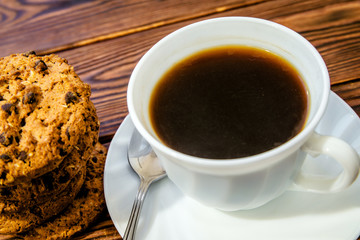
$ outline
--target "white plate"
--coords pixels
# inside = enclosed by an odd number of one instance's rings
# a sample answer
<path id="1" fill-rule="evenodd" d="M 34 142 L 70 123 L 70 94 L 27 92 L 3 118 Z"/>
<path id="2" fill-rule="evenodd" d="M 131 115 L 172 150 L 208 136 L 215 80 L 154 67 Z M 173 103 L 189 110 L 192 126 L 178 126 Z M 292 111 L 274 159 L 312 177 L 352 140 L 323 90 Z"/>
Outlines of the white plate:
<path id="1" fill-rule="evenodd" d="M 233 212 L 224 212 L 203 206 L 183 195 L 167 177 L 150 186 L 142 211 L 137 231 L 136 239 L 141 240 L 255 240 L 263 239 L 286 240 L 355 240 L 360 234 L 360 182 L 359 178 L 350 188 L 340 193 L 332 194 L 319 194 L 288 191 L 278 198 L 262 207 L 252 210 Z M 139 182 L 138 178 L 128 165 L 126 152 L 128 143 L 134 127 L 129 117 L 127 117 L 116 133 L 110 145 L 105 167 L 104 180 L 105 195 L 108 210 L 118 232 L 122 235 L 125 230 Z M 328 108 L 323 119 L 317 128 L 318 133 L 337 136 L 352 144 L 355 149 L 360 153 L 360 120 L 351 108 L 335 94 L 331 93 Z M 340 170 L 336 167 L 329 168 L 325 161 L 330 159 L 319 157 L 315 159 L 306 159 L 304 168 L 315 173 L 327 172 L 331 174 L 337 174 Z"/>

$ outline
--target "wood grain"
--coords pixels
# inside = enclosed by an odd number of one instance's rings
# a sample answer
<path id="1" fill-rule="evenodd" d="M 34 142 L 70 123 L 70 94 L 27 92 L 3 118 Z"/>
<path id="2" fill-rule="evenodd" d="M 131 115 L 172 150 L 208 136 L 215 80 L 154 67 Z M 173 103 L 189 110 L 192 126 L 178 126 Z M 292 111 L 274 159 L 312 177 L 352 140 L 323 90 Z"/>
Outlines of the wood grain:
<path id="1" fill-rule="evenodd" d="M 258 17 L 274 21 L 291 28 L 305 37 L 315 46 L 322 56 L 328 67 L 333 90 L 341 97 L 360 115 L 360 1 L 342 0 L 274 0 L 270 1 L 262 0 L 203 0 L 199 1 L 193 0 L 174 1 L 166 0 L 107 0 L 0 0 L 0 57 L 17 52 L 36 50 L 40 53 L 55 53 L 68 59 L 82 79 L 92 86 L 92 99 L 95 104 L 101 122 L 100 141 L 108 146 L 115 132 L 127 114 L 126 96 L 127 86 L 132 70 L 143 55 L 147 51 L 159 40 L 173 31 L 194 22 L 215 17 L 232 16 L 245 16 Z M 103 216 L 85 232 L 73 239 L 121 239 L 106 210 Z M 11 236 L 1 236 L 0 240 L 15 239 Z"/>
<path id="2" fill-rule="evenodd" d="M 106 41 L 100 42 L 69 50 L 57 53 L 66 58 L 74 65 L 77 72 L 83 80 L 91 84 L 93 91 L 92 99 L 95 103 L 101 122 L 101 136 L 110 140 L 117 128 L 127 114 L 126 96 L 127 84 L 132 71 L 136 64 L 144 53 L 163 37 L 177 29 L 193 22 L 208 18 L 208 16 L 203 18 L 190 20 L 164 26 Z M 355 80 L 360 74 L 360 70 L 359 65 L 354 63 L 359 62 L 360 54 L 360 43 L 352 40 L 360 37 L 360 22 L 350 20 L 341 22 L 334 20 L 337 24 L 330 22 L 322 27 L 318 27 L 314 30 L 310 30 L 311 26 L 305 27 L 303 23 L 304 15 L 308 11 L 292 14 L 292 21 L 289 21 L 289 15 L 285 11 L 273 10 L 268 12 L 267 19 L 274 19 L 280 23 L 291 23 L 297 32 L 296 26 L 300 25 L 299 32 L 309 39 L 320 52 L 328 66 L 331 80 L 333 84 Z M 231 10 L 229 14 L 234 15 L 239 15 L 242 11 L 247 12 L 253 12 L 258 9 L 258 6 L 249 6 L 244 9 Z M 327 7 L 327 12 L 320 8 L 319 10 L 324 18 L 329 19 L 333 12 L 336 8 Z M 345 3 L 341 6 L 351 5 L 352 8 L 346 9 L 355 9 L 352 3 Z M 309 9 L 310 16 L 315 14 L 313 9 Z M 260 12 L 264 15 L 265 9 L 261 7 Z M 224 13 L 214 15 L 223 15 Z"/>
<path id="3" fill-rule="evenodd" d="M 329 70 L 331 77 L 331 82 L 334 84 L 342 82 L 350 81 L 360 76 L 360 70 L 356 63 L 360 62 L 360 1 L 358 2 L 352 2 L 344 4 L 336 4 L 327 6 L 321 9 L 309 11 L 283 18 L 274 20 L 299 32 L 315 46 L 321 54 L 325 61 Z"/>
<path id="4" fill-rule="evenodd" d="M 106 39 L 118 37 L 132 33 L 160 26 L 175 19 L 181 20 L 185 18 L 207 15 L 233 8 L 254 4 L 262 1 L 258 0 L 240 0 L 242 1 L 228 0 L 219 1 L 213 0 L 207 0 L 205 4 L 200 4 L 196 1 L 189 0 L 179 1 L 163 1 L 151 0 L 147 1 L 137 0 L 126 0 L 120 1 L 116 0 L 104 1 L 100 0 L 94 1 L 85 0 L 69 1 L 63 1 L 59 0 L 51 1 L 43 0 L 13 1 L 1 0 L 0 3 L 0 57 L 11 53 L 28 51 L 29 50 L 60 49 L 85 45 L 98 41 L 102 41 Z"/>

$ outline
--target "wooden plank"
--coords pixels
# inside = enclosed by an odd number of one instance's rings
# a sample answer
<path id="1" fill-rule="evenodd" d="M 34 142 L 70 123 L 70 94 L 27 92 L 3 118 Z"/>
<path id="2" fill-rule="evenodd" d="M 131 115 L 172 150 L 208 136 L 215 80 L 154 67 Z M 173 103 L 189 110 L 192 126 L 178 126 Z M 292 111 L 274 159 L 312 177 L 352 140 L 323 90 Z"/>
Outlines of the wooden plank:
<path id="1" fill-rule="evenodd" d="M 275 19 L 274 20 L 299 32 L 315 46 L 321 54 L 324 59 L 331 74 L 331 83 L 336 84 L 342 82 L 350 81 L 356 78 L 360 75 L 360 70 L 359 66 L 360 60 L 360 1 L 350 3 L 330 5 L 322 9 L 309 11 L 283 18 Z"/>
<path id="2" fill-rule="evenodd" d="M 284 8 L 288 8 L 283 14 L 296 13 L 311 8 L 316 9 L 327 5 L 329 1 L 298 1 L 294 2 L 284 1 L 244 0 L 239 1 L 233 0 L 219 1 L 215 0 L 199 1 L 190 0 L 182 1 L 144 1 L 134 0 L 118 1 L 114 0 L 108 1 L 90 1 L 86 0 L 80 1 L 49 1 L 39 0 L 34 2 L 12 1 L 0 0 L 0 57 L 16 52 L 22 52 L 30 50 L 45 50 L 53 48 L 57 51 L 72 47 L 81 46 L 105 40 L 164 25 L 208 15 L 251 6 L 264 10 L 265 15 L 275 10 L 279 15 Z M 242 15 L 251 15 L 256 14 L 263 15 L 258 11 L 245 11 Z M 331 2 L 345 2 L 350 0 L 339 0 Z"/>
<path id="3" fill-rule="evenodd" d="M 126 0 L 120 1 L 116 0 L 104 1 L 100 0 L 92 1 L 88 0 L 76 1 L 63 1 L 59 0 L 53 1 L 40 0 L 34 1 L 16 1 L 0 0 L 0 57 L 17 52 L 24 52 L 30 50 L 41 50 L 55 48 L 59 46 L 85 45 L 97 41 L 117 37 L 138 31 L 159 26 L 168 22 L 173 22 L 176 18 L 178 22 L 186 18 L 191 18 L 208 15 L 217 12 L 221 12 L 230 9 L 255 4 L 265 0 L 227 0 L 219 1 L 215 0 L 197 1 L 192 0 L 176 1 L 164 1 L 150 0 L 146 1 L 138 0 Z"/>
<path id="4" fill-rule="evenodd" d="M 358 78 L 358 79 L 344 83 L 343 83 L 332 85 L 332 90 L 335 92 L 350 105 L 359 116 L 360 116 L 360 78 Z"/>
<path id="5" fill-rule="evenodd" d="M 142 31 L 135 34 L 136 40 L 132 36 L 106 41 L 61 53 L 76 66 L 81 77 L 92 85 L 93 91 L 93 97 L 100 115 L 106 123 L 102 128 L 102 138 L 111 135 L 127 113 L 125 98 L 127 81 L 135 64 L 143 53 L 162 37 L 174 30 L 189 23 L 211 17 L 234 15 L 260 17 L 273 20 L 293 28 L 301 33 L 311 41 L 320 51 L 328 65 L 333 83 L 352 80 L 357 76 L 360 70 L 356 63 L 359 59 L 359 44 L 351 40 L 359 37 L 358 10 L 359 12 L 358 2 L 351 2 L 339 3 L 335 0 L 333 4 L 322 1 L 304 1 L 275 1 L 233 8 L 229 7 L 227 11 L 212 15 L 175 24 L 166 25 L 149 31 Z M 118 109 L 117 115 L 112 114 L 113 108 Z M 303 19 L 315 19 L 314 23 L 308 20 Z M 315 24 L 315 23 L 328 22 L 325 24 Z M 125 64 L 120 60 L 126 59 Z M 82 4 L 89 4 L 85 0 Z M 347 41 L 352 41 L 352 46 Z M 76 3 L 73 7 L 79 7 Z M 120 45 L 122 49 L 116 49 Z"/>
<path id="6" fill-rule="evenodd" d="M 69 59 L 82 79 L 91 84 L 93 91 L 92 98 L 96 105 L 101 122 L 101 142 L 109 142 L 117 128 L 127 114 L 126 99 L 127 83 L 132 70 L 139 59 L 153 44 L 173 30 L 195 21 L 218 16 L 247 16 L 260 17 L 281 23 L 294 29 L 310 40 L 320 52 L 327 63 L 333 84 L 332 89 L 350 104 L 360 116 L 359 41 L 358 1 L 325 1 L 321 0 L 307 1 L 247 1 L 248 4 L 236 5 L 239 1 L 224 1 L 217 5 L 218 1 L 184 1 L 186 6 L 170 1 L 152 1 L 148 4 L 137 0 L 119 1 L 115 3 L 124 5 L 99 5 L 100 1 L 63 1 L 59 0 L 49 1 L 42 0 L 14 1 L 0 0 L 0 56 L 6 55 L 14 49 L 20 52 L 19 48 L 32 49 L 64 49 L 58 54 Z M 105 215 L 86 232 L 74 239 L 121 239 L 106 212 Z M 211 7 L 197 6 L 209 2 L 216 4 Z M 0 236 L 0 239 L 17 239 L 12 237 Z M 106 4 L 114 3 L 116 1 L 102 1 Z M 19 41 L 22 46 L 16 45 L 14 41 Z M 63 22 L 53 24 L 61 18 Z M 129 9 L 137 9 L 134 13 Z M 21 40 L 26 35 L 27 39 Z M 141 10 L 136 8 L 143 6 Z"/>
<path id="7" fill-rule="evenodd" d="M 120 240 L 122 239 L 120 235 L 115 228 L 113 223 L 110 218 L 109 213 L 108 215 L 107 210 L 105 216 L 103 216 L 102 220 L 88 229 L 87 228 L 86 233 L 72 239 L 75 240 L 88 240 L 95 239 L 99 240 L 103 239 L 110 240 Z"/>
<path id="8" fill-rule="evenodd" d="M 207 17 L 164 26 L 130 35 L 77 48 L 66 51 L 59 52 L 60 55 L 68 59 L 70 63 L 74 65 L 77 72 L 83 80 L 91 84 L 93 92 L 92 98 L 96 106 L 101 122 L 101 136 L 103 141 L 109 141 L 119 125 L 127 114 L 126 96 L 127 84 L 132 71 L 138 61 L 145 52 L 154 44 L 163 37 L 173 31 L 192 22 L 204 19 L 210 17 Z M 359 68 L 358 57 L 360 51 L 353 53 L 352 52 L 360 47 L 360 43 L 355 42 L 348 44 L 353 39 L 347 36 L 358 36 L 359 23 L 350 21 L 339 23 L 333 27 L 318 28 L 313 32 L 309 26 L 304 33 L 309 36 L 315 47 L 319 47 L 324 58 L 330 65 L 330 77 L 333 79 L 349 81 L 354 79 Z M 250 12 L 256 16 L 260 15 L 269 19 L 275 19 L 279 22 L 288 22 L 296 26 L 300 24 L 304 17 L 304 12 L 294 14 L 293 20 L 289 22 L 288 17 L 293 9 L 280 10 L 266 3 L 255 6 L 249 6 L 242 9 L 233 10 L 226 13 L 228 15 L 241 15 L 246 12 Z M 311 15 L 316 14 L 316 10 L 310 9 L 307 11 Z M 282 1 L 281 7 L 285 7 L 287 1 Z M 322 8 L 318 8 L 319 13 L 324 14 Z M 352 6 L 352 3 L 343 3 L 345 8 L 348 4 Z M 331 15 L 333 11 L 327 11 L 326 14 Z M 224 15 L 224 13 L 214 15 Z M 280 1 L 277 1 L 278 7 Z M 300 0 L 298 4 L 303 3 Z M 336 67 L 338 64 L 341 68 Z M 267 8 L 263 8 L 265 4 Z"/>

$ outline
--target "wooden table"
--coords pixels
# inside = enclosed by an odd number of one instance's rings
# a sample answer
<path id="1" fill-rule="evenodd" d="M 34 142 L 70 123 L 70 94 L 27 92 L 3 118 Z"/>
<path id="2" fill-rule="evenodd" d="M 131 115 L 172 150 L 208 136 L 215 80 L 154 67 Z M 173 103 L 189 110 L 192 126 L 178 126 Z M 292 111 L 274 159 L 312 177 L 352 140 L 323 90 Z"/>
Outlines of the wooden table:
<path id="1" fill-rule="evenodd" d="M 126 93 L 129 77 L 134 67 L 144 53 L 159 40 L 176 29 L 197 21 L 222 16 L 251 16 L 271 20 L 291 28 L 307 38 L 319 51 L 327 64 L 331 78 L 332 90 L 347 102 L 359 115 L 360 111 L 360 1 L 342 0 L 278 0 L 274 1 L 254 0 L 181 0 L 110 0 L 106 1 L 94 0 L 0 0 L 0 57 L 15 53 L 34 50 L 39 54 L 55 53 L 67 59 L 75 68 L 82 80 L 90 84 L 92 88 L 92 100 L 95 104 L 101 122 L 100 141 L 108 146 L 115 132 L 127 114 Z M 107 212 L 89 229 L 74 239 L 121 239 Z"/>

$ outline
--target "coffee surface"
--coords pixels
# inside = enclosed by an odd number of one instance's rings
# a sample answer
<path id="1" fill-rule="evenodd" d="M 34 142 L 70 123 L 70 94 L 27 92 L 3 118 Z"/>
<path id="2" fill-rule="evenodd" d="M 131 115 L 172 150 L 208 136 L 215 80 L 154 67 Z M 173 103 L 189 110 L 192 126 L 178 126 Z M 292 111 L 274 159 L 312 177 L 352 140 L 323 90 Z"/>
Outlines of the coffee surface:
<path id="1" fill-rule="evenodd" d="M 308 100 L 306 87 L 296 69 L 285 60 L 276 55 L 264 50 L 245 46 L 227 46 L 205 50 L 184 59 L 175 65 L 159 80 L 152 93 L 149 106 L 149 112 L 152 126 L 163 143 L 173 149 L 191 155 L 204 158 L 219 159 L 226 159 L 244 157 L 257 154 L 271 149 L 280 145 L 292 138 L 302 129 L 307 117 Z"/>

